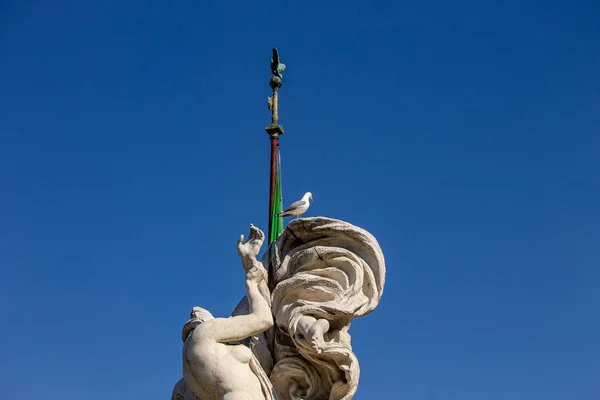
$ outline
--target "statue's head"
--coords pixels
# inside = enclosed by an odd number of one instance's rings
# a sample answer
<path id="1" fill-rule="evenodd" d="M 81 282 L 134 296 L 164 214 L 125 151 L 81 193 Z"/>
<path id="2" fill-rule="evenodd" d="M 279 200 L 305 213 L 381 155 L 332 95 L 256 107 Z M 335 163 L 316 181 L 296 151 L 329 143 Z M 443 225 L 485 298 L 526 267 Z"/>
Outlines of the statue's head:
<path id="1" fill-rule="evenodd" d="M 200 307 L 193 307 L 193 308 L 190 314 L 190 320 L 187 321 L 183 328 L 182 335 L 182 341 L 185 342 L 187 338 L 190 334 L 197 326 L 206 321 L 214 318 L 212 314 L 207 310 Z"/>
<path id="2" fill-rule="evenodd" d="M 212 314 L 207 310 L 197 306 L 193 307 L 192 311 L 190 314 L 190 318 L 193 319 L 197 319 L 203 322 L 214 318 Z"/>

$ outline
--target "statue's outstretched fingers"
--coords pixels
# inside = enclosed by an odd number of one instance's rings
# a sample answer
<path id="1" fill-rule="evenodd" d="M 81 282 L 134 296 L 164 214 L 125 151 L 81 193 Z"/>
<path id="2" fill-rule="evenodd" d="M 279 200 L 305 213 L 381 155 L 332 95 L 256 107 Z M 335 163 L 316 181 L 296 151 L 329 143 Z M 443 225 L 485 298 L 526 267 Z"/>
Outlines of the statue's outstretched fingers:
<path id="1" fill-rule="evenodd" d="M 249 228 L 249 232 L 248 241 L 250 241 L 254 238 L 255 234 L 255 228 L 253 224 L 250 224 Z"/>
<path id="2" fill-rule="evenodd" d="M 240 235 L 237 242 L 237 247 L 238 253 L 241 257 L 242 256 L 243 246 L 244 234 Z"/>

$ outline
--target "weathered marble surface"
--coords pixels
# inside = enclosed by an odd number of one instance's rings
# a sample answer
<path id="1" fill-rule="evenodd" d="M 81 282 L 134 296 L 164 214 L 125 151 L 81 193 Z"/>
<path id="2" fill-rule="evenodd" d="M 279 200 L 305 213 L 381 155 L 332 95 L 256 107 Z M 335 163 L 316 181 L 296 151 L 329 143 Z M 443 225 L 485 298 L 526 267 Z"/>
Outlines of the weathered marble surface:
<path id="1" fill-rule="evenodd" d="M 281 399 L 328 400 L 350 400 L 357 389 L 359 375 L 359 364 L 352 350 L 348 330 L 353 319 L 371 312 L 377 305 L 382 295 L 385 281 L 385 264 L 382 252 L 376 239 L 367 231 L 342 221 L 321 217 L 293 220 L 263 258 L 263 264 L 273 267 L 272 309 L 276 323 L 273 347 L 275 366 L 269 375 Z"/>
<path id="2" fill-rule="evenodd" d="M 296 219 L 290 222 L 282 234 L 269 248 L 261 262 L 274 272 L 268 289 L 264 281 L 257 287 L 264 301 L 268 303 L 275 318 L 275 327 L 229 344 L 242 343 L 252 351 L 253 373 L 263 379 L 268 376 L 271 381 L 262 386 L 272 384 L 280 400 L 350 400 L 356 391 L 360 372 L 358 361 L 352 350 L 349 328 L 353 320 L 370 312 L 378 305 L 385 283 L 385 264 L 382 252 L 375 238 L 364 230 L 345 222 L 322 217 Z M 209 400 L 213 398 L 196 398 L 182 379 L 174 388 L 172 399 L 183 400 Z M 251 314 L 250 297 L 245 296 L 231 315 L 242 316 Z M 254 263 L 242 257 L 245 269 Z M 247 400 L 262 400 L 266 397 L 255 395 Z"/>

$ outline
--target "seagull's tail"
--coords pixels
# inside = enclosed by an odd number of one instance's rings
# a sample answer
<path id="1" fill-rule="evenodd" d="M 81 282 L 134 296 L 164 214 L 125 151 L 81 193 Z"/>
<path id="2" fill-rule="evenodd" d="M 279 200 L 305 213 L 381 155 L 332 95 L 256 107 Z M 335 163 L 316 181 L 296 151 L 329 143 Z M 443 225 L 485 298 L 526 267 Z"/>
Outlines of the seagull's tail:
<path id="1" fill-rule="evenodd" d="M 290 215 L 294 215 L 293 214 L 284 212 L 282 212 L 276 215 L 279 217 L 288 216 Z"/>

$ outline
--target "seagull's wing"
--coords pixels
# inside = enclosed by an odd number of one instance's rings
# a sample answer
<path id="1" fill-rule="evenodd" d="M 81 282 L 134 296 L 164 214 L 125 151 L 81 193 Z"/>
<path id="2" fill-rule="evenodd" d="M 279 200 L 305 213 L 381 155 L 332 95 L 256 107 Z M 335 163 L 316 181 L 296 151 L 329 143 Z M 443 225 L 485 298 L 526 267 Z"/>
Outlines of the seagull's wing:
<path id="1" fill-rule="evenodd" d="M 306 204 L 306 201 L 302 200 L 300 200 L 293 203 L 284 210 L 283 213 L 295 210 L 295 209 Z"/>

